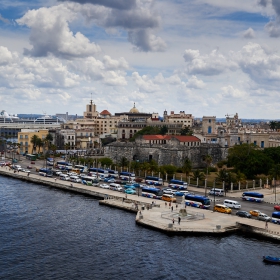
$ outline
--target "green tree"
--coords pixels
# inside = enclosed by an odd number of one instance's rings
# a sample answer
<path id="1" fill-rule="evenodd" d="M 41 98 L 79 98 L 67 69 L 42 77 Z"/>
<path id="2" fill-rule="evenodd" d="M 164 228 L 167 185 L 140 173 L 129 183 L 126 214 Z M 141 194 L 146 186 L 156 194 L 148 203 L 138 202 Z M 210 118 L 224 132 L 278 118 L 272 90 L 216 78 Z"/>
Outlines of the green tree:
<path id="1" fill-rule="evenodd" d="M 155 160 L 151 160 L 149 163 L 149 171 L 152 172 L 157 172 L 158 170 L 158 165 L 156 161 Z"/>
<path id="2" fill-rule="evenodd" d="M 193 171 L 192 178 L 193 180 L 197 180 L 198 177 L 198 180 L 203 180 L 205 178 L 205 174 L 198 169 L 196 169 Z"/>
<path id="3" fill-rule="evenodd" d="M 33 153 L 37 153 L 36 152 L 37 143 L 39 138 L 37 135 L 34 135 L 32 136 L 30 141 L 33 146 L 32 149 Z"/>
<path id="4" fill-rule="evenodd" d="M 165 125 L 163 125 L 160 129 L 160 130 L 159 134 L 164 135 L 166 135 L 168 132 L 168 127 Z"/>
<path id="5" fill-rule="evenodd" d="M 129 140 L 132 142 L 134 142 L 137 137 L 141 135 L 155 135 L 160 134 L 160 129 L 156 127 L 148 126 L 146 127 L 145 127 L 141 130 L 135 133 L 133 137 Z"/>
<path id="6" fill-rule="evenodd" d="M 127 167 L 129 164 L 129 162 L 127 158 L 126 157 L 122 157 L 119 162 L 119 165 L 122 167 Z"/>
<path id="7" fill-rule="evenodd" d="M 190 136 L 194 133 L 193 132 L 189 127 L 185 127 L 181 129 L 180 134 L 180 135 L 185 136 Z"/>
<path id="8" fill-rule="evenodd" d="M 173 165 L 165 165 L 161 166 L 160 170 L 161 174 L 166 174 L 167 172 L 168 178 L 172 178 L 173 176 L 173 174 L 175 174 L 177 170 L 177 167 Z"/>
<path id="9" fill-rule="evenodd" d="M 40 153 L 40 149 L 44 146 L 44 143 L 42 139 L 40 138 L 38 138 L 36 144 L 36 145 L 38 148 L 38 155 Z"/>
<path id="10" fill-rule="evenodd" d="M 210 155 L 206 155 L 204 159 L 205 162 L 207 166 L 207 175 L 206 173 L 207 177 L 209 173 L 208 172 L 209 167 L 212 162 L 212 157 Z"/>
<path id="11" fill-rule="evenodd" d="M 98 160 L 101 164 L 102 168 L 103 167 L 106 165 L 107 169 L 108 167 L 113 165 L 113 163 L 112 159 L 105 157 L 106 158 L 102 158 Z"/>
<path id="12" fill-rule="evenodd" d="M 243 144 L 241 145 L 236 145 L 229 149 L 228 160 L 228 166 L 234 167 L 236 172 L 240 171 L 240 172 L 245 174 L 247 178 L 252 178 L 259 174 L 268 174 L 268 172 L 271 168 L 273 164 L 273 160 L 262 150 L 259 147 L 252 144 Z"/>
<path id="13" fill-rule="evenodd" d="M 190 173 L 192 169 L 192 164 L 190 160 L 191 159 L 186 158 L 182 167 L 183 172 L 186 174 L 187 177 Z"/>
<path id="14" fill-rule="evenodd" d="M 280 164 L 276 164 L 272 166 L 272 167 L 269 171 L 269 175 L 276 180 L 278 180 L 278 179 L 280 176 Z"/>

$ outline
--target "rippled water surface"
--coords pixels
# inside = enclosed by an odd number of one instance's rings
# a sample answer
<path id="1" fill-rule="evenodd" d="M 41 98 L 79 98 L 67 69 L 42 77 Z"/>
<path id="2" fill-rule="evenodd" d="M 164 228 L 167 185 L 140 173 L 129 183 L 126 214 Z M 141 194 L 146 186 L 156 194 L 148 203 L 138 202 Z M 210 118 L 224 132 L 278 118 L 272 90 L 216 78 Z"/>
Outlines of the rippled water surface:
<path id="1" fill-rule="evenodd" d="M 135 222 L 135 215 L 116 209 L 99 206 L 98 201 L 91 198 L 9 178 L 0 177 L 0 279 L 173 279 L 280 279 L 280 265 L 267 265 L 262 262 L 262 256 L 269 254 L 275 256 L 280 256 L 280 245 L 268 242 L 233 235 L 228 237 L 219 238 L 207 237 L 170 237 L 164 234 L 137 226 Z"/>

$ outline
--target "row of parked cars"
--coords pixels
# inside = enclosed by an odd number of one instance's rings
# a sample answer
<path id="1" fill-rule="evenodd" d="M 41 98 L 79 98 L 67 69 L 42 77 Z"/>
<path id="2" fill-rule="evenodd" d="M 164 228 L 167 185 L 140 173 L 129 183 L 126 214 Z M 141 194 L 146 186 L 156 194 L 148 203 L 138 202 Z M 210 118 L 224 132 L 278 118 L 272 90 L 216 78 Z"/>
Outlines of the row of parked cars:
<path id="1" fill-rule="evenodd" d="M 30 173 L 30 170 L 22 168 L 21 165 L 11 165 L 11 168 L 14 170 L 19 172 L 20 171 L 21 172 Z"/>

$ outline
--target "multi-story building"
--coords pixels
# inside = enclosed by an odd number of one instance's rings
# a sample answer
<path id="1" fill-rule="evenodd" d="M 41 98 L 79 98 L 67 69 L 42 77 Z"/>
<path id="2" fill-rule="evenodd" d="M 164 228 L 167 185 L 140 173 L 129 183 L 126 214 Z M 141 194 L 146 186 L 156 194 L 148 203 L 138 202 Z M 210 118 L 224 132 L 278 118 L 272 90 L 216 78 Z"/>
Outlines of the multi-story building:
<path id="1" fill-rule="evenodd" d="M 33 129 L 23 129 L 19 132 L 18 133 L 18 142 L 20 145 L 19 150 L 20 154 L 27 153 L 31 154 L 35 152 L 38 152 L 39 148 L 40 147 L 36 147 L 36 150 L 33 151 L 33 145 L 31 142 L 32 137 L 35 135 L 44 140 L 48 134 L 48 130 L 46 129 L 39 130 Z"/>
<path id="2" fill-rule="evenodd" d="M 56 137 L 55 142 L 58 150 L 62 150 L 66 148 L 66 144 L 68 149 L 72 149 L 72 150 L 76 148 L 76 134 L 75 130 L 71 129 L 62 129 L 58 131 L 57 132 L 55 136 Z"/>
<path id="3" fill-rule="evenodd" d="M 184 128 L 189 127 L 193 127 L 194 123 L 194 117 L 191 115 L 193 114 L 186 114 L 185 111 L 180 111 L 180 113 L 179 114 L 175 114 L 173 110 L 172 112 L 171 110 L 170 115 L 168 115 L 166 109 L 163 116 L 165 124 L 166 123 L 175 124 L 179 124 L 181 125 L 181 129 Z"/>

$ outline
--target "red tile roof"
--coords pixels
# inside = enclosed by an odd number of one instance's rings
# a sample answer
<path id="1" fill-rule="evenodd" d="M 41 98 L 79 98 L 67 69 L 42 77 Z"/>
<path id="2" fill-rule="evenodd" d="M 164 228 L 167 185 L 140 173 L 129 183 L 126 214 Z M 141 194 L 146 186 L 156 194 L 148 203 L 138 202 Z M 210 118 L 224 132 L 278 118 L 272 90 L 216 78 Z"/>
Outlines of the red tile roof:
<path id="1" fill-rule="evenodd" d="M 200 142 L 200 139 L 194 136 L 187 136 L 163 135 L 143 135 L 143 139 L 146 140 L 169 140 L 173 137 L 177 139 L 178 141 L 183 142 Z"/>
<path id="2" fill-rule="evenodd" d="M 171 139 L 171 135 L 143 135 L 143 139 L 146 140 L 169 140 Z"/>
<path id="3" fill-rule="evenodd" d="M 99 114 L 102 115 L 111 115 L 111 113 L 109 111 L 105 110 L 104 110 Z"/>
<path id="4" fill-rule="evenodd" d="M 200 140 L 200 139 L 194 136 L 173 136 L 181 142 L 199 142 Z"/>

